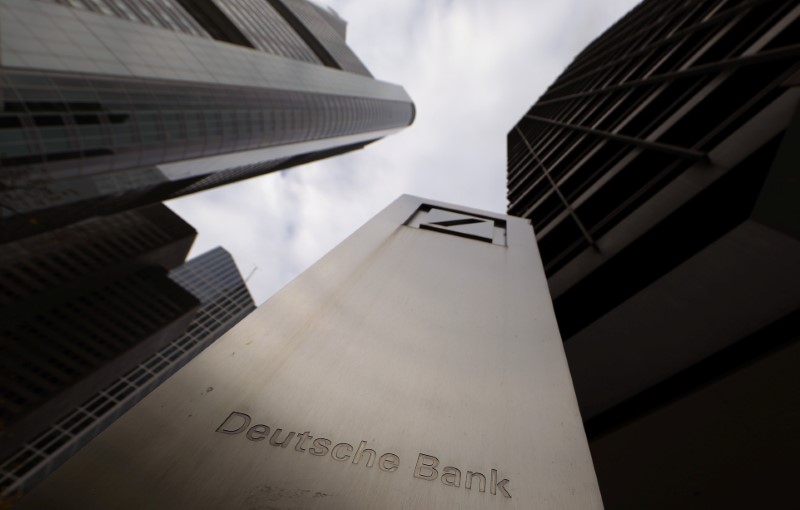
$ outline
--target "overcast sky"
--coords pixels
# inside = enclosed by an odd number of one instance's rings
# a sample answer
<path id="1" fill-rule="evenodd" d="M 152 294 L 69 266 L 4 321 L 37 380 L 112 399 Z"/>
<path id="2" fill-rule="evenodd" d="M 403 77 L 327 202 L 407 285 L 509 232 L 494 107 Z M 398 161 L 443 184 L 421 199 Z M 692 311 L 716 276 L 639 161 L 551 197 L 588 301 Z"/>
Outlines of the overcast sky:
<path id="1" fill-rule="evenodd" d="M 191 257 L 219 245 L 231 252 L 245 278 L 256 268 L 247 285 L 259 305 L 403 193 L 504 213 L 507 205 L 505 194 L 506 134 L 580 50 L 638 2 L 634 0 L 330 0 L 326 2 L 348 21 L 348 43 L 376 78 L 403 85 L 417 106 L 417 117 L 413 126 L 353 153 L 248 180 L 168 202 L 169 206 L 199 231 Z"/>

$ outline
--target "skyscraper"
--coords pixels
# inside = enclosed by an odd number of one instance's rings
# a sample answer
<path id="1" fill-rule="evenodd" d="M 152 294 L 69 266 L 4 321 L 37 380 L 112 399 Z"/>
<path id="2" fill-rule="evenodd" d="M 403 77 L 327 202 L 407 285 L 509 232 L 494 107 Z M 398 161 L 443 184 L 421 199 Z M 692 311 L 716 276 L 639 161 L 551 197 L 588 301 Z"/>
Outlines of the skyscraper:
<path id="1" fill-rule="evenodd" d="M 800 9 L 796 2 L 664 1 L 645 0 L 582 51 L 508 134 L 508 211 L 533 223 L 607 508 L 733 508 L 782 505 L 791 491 L 789 479 L 800 445 L 793 431 L 800 425 L 795 377 L 800 326 L 800 213 L 797 208 L 800 135 L 799 101 Z"/>
<path id="2" fill-rule="evenodd" d="M 334 12 L 303 0 L 1 0 L 0 5 L 0 102 L 0 160 L 3 170 L 0 205 L 4 219 L 0 241 L 23 236 L 96 214 L 118 211 L 356 149 L 412 123 L 415 106 L 401 87 L 374 79 L 345 43 L 346 25 Z"/>
<path id="3" fill-rule="evenodd" d="M 197 298 L 167 277 L 167 271 L 183 263 L 196 234 L 194 229 L 160 203 L 112 215 L 92 218 L 66 227 L 5 244 L 0 251 L 0 268 L 3 305 L 0 309 L 0 392 L 0 459 L 4 457 L 53 422 L 178 336 L 186 329 L 200 304 Z"/>
<path id="4" fill-rule="evenodd" d="M 56 468 L 100 432 L 254 309 L 254 303 L 230 255 L 223 248 L 216 248 L 170 271 L 169 278 L 201 302 L 187 330 L 153 353 L 137 365 L 125 371 L 71 408 L 48 427 L 34 436 L 0 462 L 0 501 L 12 500 L 29 489 Z"/>

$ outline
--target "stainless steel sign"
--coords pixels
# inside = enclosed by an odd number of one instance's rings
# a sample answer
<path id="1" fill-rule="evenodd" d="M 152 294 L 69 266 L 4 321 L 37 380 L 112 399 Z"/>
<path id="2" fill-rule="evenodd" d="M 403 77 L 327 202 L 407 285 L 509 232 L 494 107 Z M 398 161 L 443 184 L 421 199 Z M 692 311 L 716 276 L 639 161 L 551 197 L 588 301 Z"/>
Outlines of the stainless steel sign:
<path id="1" fill-rule="evenodd" d="M 268 301 L 120 419 L 22 501 L 19 508 L 366 509 L 603 508 L 532 230 L 526 220 L 403 196 Z"/>

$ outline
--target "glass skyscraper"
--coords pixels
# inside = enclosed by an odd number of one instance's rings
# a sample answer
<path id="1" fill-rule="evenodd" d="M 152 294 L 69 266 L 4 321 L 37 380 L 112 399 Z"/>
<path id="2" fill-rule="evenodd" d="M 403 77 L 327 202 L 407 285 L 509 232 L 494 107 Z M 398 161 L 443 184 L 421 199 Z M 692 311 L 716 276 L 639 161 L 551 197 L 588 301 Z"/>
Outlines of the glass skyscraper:
<path id="1" fill-rule="evenodd" d="M 508 133 L 508 212 L 532 221 L 548 283 L 606 508 L 688 509 L 723 508 L 787 508 L 797 505 L 793 479 L 800 450 L 797 375 L 800 364 L 800 181 L 797 177 L 800 166 L 800 3 L 775 0 L 645 0 L 584 49 Z"/>
<path id="2" fill-rule="evenodd" d="M 415 107 L 402 87 L 374 79 L 345 43 L 346 23 L 331 10 L 303 0 L 0 0 L 0 208 L 3 220 L 0 241 L 22 237 L 101 213 L 110 213 L 311 161 L 357 148 L 411 124 Z"/>
<path id="3" fill-rule="evenodd" d="M 185 331 L 200 304 L 197 298 L 166 276 L 167 272 L 183 263 L 196 234 L 195 230 L 165 206 L 155 204 L 112 215 L 95 217 L 65 227 L 4 244 L 0 250 L 0 435 L 0 460 L 58 418 Z"/>
<path id="4" fill-rule="evenodd" d="M 66 460 L 125 412 L 254 309 L 255 305 L 230 255 L 223 248 L 216 248 L 183 264 L 169 272 L 169 281 L 198 300 L 200 305 L 185 331 L 132 368 L 125 371 L 112 382 L 104 385 L 56 420 L 48 427 L 21 445 L 10 455 L 0 461 L 0 502 L 12 502 Z"/>

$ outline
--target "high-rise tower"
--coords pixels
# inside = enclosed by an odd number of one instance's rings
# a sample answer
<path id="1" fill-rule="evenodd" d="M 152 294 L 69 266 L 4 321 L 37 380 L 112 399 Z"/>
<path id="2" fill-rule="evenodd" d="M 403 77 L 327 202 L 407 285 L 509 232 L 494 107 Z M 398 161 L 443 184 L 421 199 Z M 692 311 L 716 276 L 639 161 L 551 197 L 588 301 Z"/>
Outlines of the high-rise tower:
<path id="1" fill-rule="evenodd" d="M 119 371 L 112 381 L 98 387 L 73 404 L 46 428 L 33 435 L 6 458 L 0 457 L 0 502 L 12 501 L 32 487 L 90 441 L 94 437 L 253 310 L 255 306 L 231 256 L 223 248 L 216 248 L 177 267 L 169 272 L 167 281 L 181 288 L 199 300 L 200 305 L 185 331 L 160 348 L 151 350 L 141 362 Z"/>
<path id="2" fill-rule="evenodd" d="M 356 149 L 412 123 L 415 107 L 403 88 L 374 79 L 344 42 L 346 24 L 332 11 L 303 0 L 0 0 L 0 166 L 0 207 L 3 219 L 0 241 L 20 237 L 100 213 L 108 213 L 172 197 Z"/>
<path id="3" fill-rule="evenodd" d="M 800 362 L 800 222 L 798 172 L 800 165 L 800 6 L 797 2 L 708 0 L 676 1 L 645 0 L 582 51 L 508 134 L 508 212 L 532 220 L 607 508 L 718 508 L 783 507 L 793 494 L 790 479 L 800 447 L 795 432 L 800 423 L 796 375 Z"/>
<path id="4" fill-rule="evenodd" d="M 194 229 L 160 203 L 117 214 L 88 219 L 69 226 L 3 245 L 0 258 L 0 288 L 2 292 L 0 312 L 0 389 L 0 460 L 40 431 L 185 331 L 200 304 L 197 298 L 167 277 L 167 271 L 183 263 L 196 234 Z"/>

